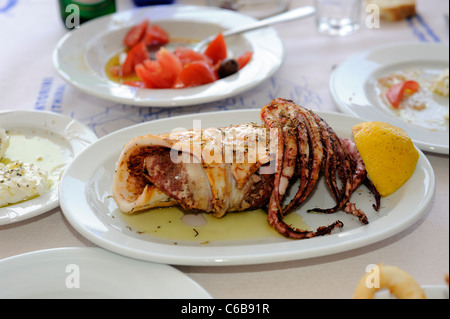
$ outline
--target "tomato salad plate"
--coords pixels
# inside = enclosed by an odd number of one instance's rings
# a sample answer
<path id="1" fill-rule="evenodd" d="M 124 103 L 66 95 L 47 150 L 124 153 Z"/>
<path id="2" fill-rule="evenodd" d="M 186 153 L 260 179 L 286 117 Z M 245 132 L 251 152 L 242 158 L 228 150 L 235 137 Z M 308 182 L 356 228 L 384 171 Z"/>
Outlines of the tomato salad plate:
<path id="1" fill-rule="evenodd" d="M 0 176 L 0 198 L 2 204 L 0 208 L 0 226 L 21 221 L 37 216 L 58 207 L 59 203 L 58 196 L 58 189 L 62 174 L 69 163 L 85 148 L 97 140 L 95 133 L 81 123 L 69 117 L 51 112 L 29 110 L 15 111 L 0 111 L 0 129 L 4 140 L 9 140 L 5 144 L 0 135 L 0 146 L 3 150 L 0 155 L 0 163 L 3 167 Z M 39 172 L 44 172 L 45 179 L 38 178 Z M 36 192 L 36 188 L 41 190 Z"/>
<path id="2" fill-rule="evenodd" d="M 414 174 L 401 189 L 381 201 L 380 211 L 373 209 L 374 199 L 370 191 L 362 185 L 350 199 L 367 214 L 370 224 L 362 224 L 356 216 L 340 212 L 333 214 L 307 213 L 307 209 L 324 206 L 331 207 L 335 205 L 323 177 L 319 181 L 310 197 L 296 210 L 287 216 L 293 224 L 314 229 L 341 220 L 345 226 L 329 235 L 299 240 L 286 238 L 270 227 L 264 210 L 249 211 L 228 214 L 222 218 L 216 218 L 206 214 L 192 214 L 176 207 L 155 209 L 133 214 L 126 214 L 120 211 L 113 195 L 114 174 L 123 146 L 136 137 L 151 134 L 167 133 L 172 129 L 187 129 L 198 128 L 199 119 L 203 129 L 248 123 L 259 123 L 259 110 L 242 110 L 199 114 L 160 120 L 141 124 L 120 130 L 104 137 L 89 147 L 73 161 L 65 172 L 60 189 L 61 210 L 73 227 L 90 241 L 108 250 L 134 258 L 161 263 L 183 265 L 233 265 L 267 263 L 302 259 L 339 253 L 380 241 L 400 232 L 410 226 L 423 216 L 432 202 L 435 190 L 435 177 L 431 165 L 421 151 Z M 341 138 L 352 138 L 352 127 L 362 120 L 343 114 L 318 112 Z"/>
<path id="3" fill-rule="evenodd" d="M 251 57 L 242 69 L 228 76 L 203 85 L 166 88 L 130 85 L 131 81 L 117 81 L 113 79 L 117 73 L 111 74 L 110 64 L 114 58 L 120 59 L 120 54 L 127 51 L 129 42 L 131 29 L 147 21 L 150 37 L 146 37 L 141 43 L 151 46 L 153 40 L 163 33 L 169 37 L 169 45 L 173 42 L 192 44 L 229 29 L 241 26 L 255 21 L 255 19 L 232 11 L 212 7 L 173 5 L 169 6 L 157 6 L 112 14 L 83 24 L 80 28 L 69 33 L 61 39 L 54 51 L 53 60 L 57 72 L 68 82 L 82 91 L 100 98 L 120 103 L 149 107 L 177 107 L 211 102 L 239 94 L 251 89 L 267 79 L 281 66 L 285 55 L 284 46 L 276 31 L 269 27 L 225 38 L 227 58 L 236 60 L 250 53 Z M 167 78 L 167 74 L 175 69 L 175 64 L 168 58 L 169 54 L 155 54 L 149 49 L 149 60 L 139 66 L 152 69 L 156 61 L 161 63 L 155 67 L 161 67 L 160 80 L 155 81 L 158 85 Z M 173 51 L 168 48 L 165 53 Z M 136 49 L 132 52 L 140 51 Z"/>
<path id="4" fill-rule="evenodd" d="M 361 52 L 351 57 L 336 68 L 330 79 L 330 90 L 334 100 L 341 111 L 361 118 L 368 121 L 384 121 L 401 128 L 406 131 L 416 145 L 424 151 L 449 155 L 449 107 L 448 86 L 449 48 L 448 44 L 414 43 L 407 42 L 380 46 Z"/>

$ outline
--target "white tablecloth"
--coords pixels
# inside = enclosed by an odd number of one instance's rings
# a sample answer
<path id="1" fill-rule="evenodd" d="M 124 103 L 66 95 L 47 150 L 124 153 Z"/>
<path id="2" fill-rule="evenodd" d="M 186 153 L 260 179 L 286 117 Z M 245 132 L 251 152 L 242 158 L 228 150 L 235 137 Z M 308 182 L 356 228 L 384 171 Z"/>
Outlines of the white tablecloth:
<path id="1" fill-rule="evenodd" d="M 61 22 L 56 1 L 43 0 L 13 1 L 0 1 L 0 109 L 36 109 L 65 114 L 78 120 L 90 127 L 99 137 L 136 123 L 191 113 L 261 107 L 276 97 L 288 98 L 315 110 L 338 111 L 329 93 L 328 82 L 333 68 L 354 53 L 382 44 L 404 41 L 449 43 L 449 30 L 444 14 L 448 14 L 448 3 L 442 0 L 418 1 L 419 18 L 395 23 L 383 23 L 379 29 L 369 29 L 364 26 L 357 33 L 344 37 L 327 37 L 316 32 L 313 18 L 275 26 L 285 44 L 287 53 L 286 60 L 280 70 L 269 80 L 253 90 L 239 96 L 204 105 L 169 109 L 159 108 L 141 108 L 102 100 L 85 94 L 63 81 L 52 67 L 52 53 L 56 44 L 67 32 Z M 356 284 L 365 271 L 367 265 L 383 262 L 406 269 L 421 285 L 442 285 L 449 270 L 449 214 L 448 195 L 449 156 L 426 153 L 436 174 L 436 196 L 432 206 L 423 218 L 409 228 L 389 238 L 365 247 L 333 255 L 296 261 L 246 266 L 211 267 L 175 266 L 206 289 L 214 298 L 351 298 Z M 0 227 L 0 259 L 28 252 L 59 247 L 95 246 L 75 231 L 59 208 L 32 219 Z M 117 0 L 119 11 L 134 7 L 130 0 Z M 295 7 L 313 3 L 306 0 L 294 0 L 291 6 Z M 206 1 L 185 1 L 177 3 L 188 4 L 204 4 Z"/>

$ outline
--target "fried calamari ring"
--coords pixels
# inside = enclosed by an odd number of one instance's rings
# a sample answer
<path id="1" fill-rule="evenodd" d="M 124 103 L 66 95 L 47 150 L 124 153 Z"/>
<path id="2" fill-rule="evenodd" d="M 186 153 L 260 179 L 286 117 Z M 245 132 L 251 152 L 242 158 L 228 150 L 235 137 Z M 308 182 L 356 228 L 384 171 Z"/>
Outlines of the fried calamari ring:
<path id="1" fill-rule="evenodd" d="M 378 265 L 379 269 L 379 283 L 378 287 L 370 288 L 367 282 L 369 276 L 374 276 L 374 274 L 370 272 L 363 276 L 359 282 L 354 293 L 354 299 L 373 299 L 376 292 L 382 289 L 387 289 L 399 299 L 426 299 L 424 291 L 411 275 L 395 266 L 386 266 L 382 264 Z"/>

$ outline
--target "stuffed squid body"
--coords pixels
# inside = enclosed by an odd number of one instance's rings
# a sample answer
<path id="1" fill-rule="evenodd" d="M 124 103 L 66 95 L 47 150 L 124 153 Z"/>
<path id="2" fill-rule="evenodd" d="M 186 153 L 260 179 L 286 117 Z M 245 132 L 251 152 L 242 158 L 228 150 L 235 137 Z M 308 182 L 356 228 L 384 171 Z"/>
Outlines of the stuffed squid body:
<path id="1" fill-rule="evenodd" d="M 162 135 L 148 135 L 135 138 L 125 145 L 117 162 L 114 177 L 113 194 L 120 210 L 126 213 L 132 213 L 157 207 L 180 206 L 189 211 L 210 213 L 219 218 L 227 213 L 259 208 L 268 203 L 273 186 L 273 159 L 271 155 L 276 147 L 270 142 L 271 136 L 265 128 L 252 124 L 246 124 L 222 128 L 184 130 Z"/>

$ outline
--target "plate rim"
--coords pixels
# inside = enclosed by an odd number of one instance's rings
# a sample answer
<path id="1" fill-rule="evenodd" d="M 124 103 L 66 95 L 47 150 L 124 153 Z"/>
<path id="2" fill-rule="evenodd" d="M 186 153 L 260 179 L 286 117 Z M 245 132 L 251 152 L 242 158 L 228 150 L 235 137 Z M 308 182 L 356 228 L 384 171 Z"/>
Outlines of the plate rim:
<path id="1" fill-rule="evenodd" d="M 363 238 L 359 238 L 358 230 L 341 237 L 343 243 L 321 246 L 317 248 L 307 244 L 305 249 L 299 252 L 298 250 L 289 251 L 296 243 L 304 241 L 289 240 L 258 245 L 252 245 L 256 254 L 250 257 L 237 254 L 232 250 L 238 246 L 224 247 L 220 246 L 208 247 L 201 247 L 201 251 L 197 249 L 198 254 L 188 258 L 179 256 L 175 252 L 182 252 L 183 246 L 170 247 L 171 252 L 152 252 L 144 251 L 139 247 L 124 247 L 109 239 L 93 233 L 77 222 L 76 217 L 71 211 L 65 200 L 64 187 L 60 187 L 61 208 L 67 220 L 78 232 L 91 241 L 102 247 L 127 256 L 154 262 L 178 265 L 205 266 L 240 265 L 271 263 L 289 260 L 298 260 L 334 254 L 362 247 L 383 240 L 396 234 L 416 223 L 428 210 L 435 195 L 435 177 L 433 169 L 425 155 L 418 149 L 419 155 L 419 161 L 424 167 L 430 178 L 425 193 L 422 204 L 416 213 L 409 217 L 406 222 L 389 226 L 389 229 L 374 234 L 369 231 Z M 210 117 L 216 117 L 221 114 L 245 114 L 258 115 L 259 109 L 246 109 L 242 110 L 216 112 L 188 115 L 158 120 L 164 124 L 174 119 L 183 121 L 201 116 Z M 141 123 L 105 136 L 82 152 L 90 152 L 98 143 L 102 143 L 106 139 L 111 139 L 130 130 L 138 130 L 147 125 L 153 125 L 155 121 L 147 123 Z M 316 113 L 321 116 L 328 115 L 360 122 L 361 119 L 348 115 L 334 112 L 323 112 L 317 111 Z M 278 252 L 271 252 L 269 258 L 258 250 L 262 247 L 275 247 L 280 248 Z M 328 243 L 330 235 L 311 239 L 312 240 Z M 167 244 L 151 243 L 152 248 L 167 247 Z M 63 184 L 66 180 L 65 176 L 69 174 L 71 167 L 68 168 L 63 177 Z M 375 223 L 364 226 L 365 230 L 373 228 Z M 356 241 L 348 238 L 356 236 Z M 129 241 L 139 240 L 129 237 Z M 183 247 L 189 250 L 193 247 Z M 214 253 L 208 255 L 205 251 Z M 71 166 L 76 164 L 75 160 Z M 244 245 L 238 247 L 248 247 Z"/>
<path id="2" fill-rule="evenodd" d="M 336 78 L 342 74 L 339 73 L 354 60 L 360 59 L 374 52 L 379 51 L 394 50 L 407 46 L 424 48 L 427 47 L 443 48 L 448 50 L 450 44 L 444 43 L 425 43 L 421 42 L 419 43 L 411 41 L 403 41 L 396 43 L 391 43 L 379 45 L 368 49 L 357 52 L 346 59 L 339 65 L 335 68 L 331 74 L 328 86 L 333 101 L 341 112 L 361 118 L 364 120 L 371 120 L 368 118 L 364 118 L 357 112 L 349 106 L 346 102 L 341 100 L 338 96 L 338 91 L 336 87 Z M 449 145 L 443 145 L 419 140 L 416 138 L 412 138 L 413 142 L 423 151 L 440 154 L 449 155 Z M 398 124 L 403 124 L 403 129 L 407 130 L 408 127 L 412 127 L 414 130 L 414 126 L 396 119 L 394 118 L 390 118 L 388 114 L 381 112 L 374 112 L 382 115 L 387 122 L 390 119 Z M 387 64 L 379 64 L 378 69 L 385 66 Z M 415 52 L 413 49 L 411 52 Z"/>
<path id="3" fill-rule="evenodd" d="M 72 39 L 85 29 L 80 28 L 63 36 L 58 42 L 52 53 L 52 64 L 57 73 L 67 82 L 83 92 L 92 96 L 113 102 L 122 103 L 143 107 L 160 107 L 164 108 L 183 107 L 213 102 L 241 94 L 254 88 L 270 78 L 281 66 L 285 60 L 286 55 L 285 44 L 274 27 L 266 27 L 260 30 L 253 31 L 243 35 L 247 40 L 251 39 L 261 32 L 270 32 L 271 41 L 277 41 L 276 46 L 277 61 L 265 75 L 265 76 L 252 81 L 248 80 L 243 83 L 238 83 L 233 85 L 223 84 L 225 89 L 224 93 L 195 97 L 190 97 L 182 99 L 174 99 L 173 96 L 180 95 L 189 91 L 193 91 L 197 90 L 206 91 L 214 85 L 214 83 L 192 88 L 188 88 L 180 90 L 172 89 L 159 90 L 151 89 L 154 91 L 158 91 L 171 94 L 171 98 L 166 98 L 162 100 L 144 99 L 139 98 L 139 92 L 144 92 L 150 89 L 126 88 L 135 92 L 133 97 L 125 97 L 101 92 L 93 88 L 89 85 L 84 85 L 77 80 L 72 80 L 70 75 L 63 71 L 59 59 L 60 47 Z M 86 22 L 83 26 L 93 28 L 98 24 L 116 17 L 135 14 L 138 12 L 151 14 L 152 11 L 161 10 L 201 10 L 207 12 L 215 12 L 224 14 L 249 21 L 256 21 L 256 19 L 246 15 L 229 10 L 213 7 L 196 5 L 174 4 L 169 6 L 165 5 L 157 5 L 145 8 L 141 8 L 131 9 L 119 12 Z M 126 25 L 121 26 L 130 27 L 131 25 L 128 19 Z M 252 41 L 252 47 L 259 42 L 257 41 Z M 122 88 L 126 86 L 117 84 L 117 88 Z M 220 21 L 219 26 L 223 25 L 225 21 Z M 247 72 L 245 68 L 239 72 Z M 256 70 L 249 62 L 249 66 Z M 159 20 L 156 16 L 153 21 Z M 104 83 L 113 83 L 108 80 Z M 96 83 L 103 87 L 102 83 Z M 206 19 L 203 17 L 199 16 L 199 18 Z M 269 35 L 265 34 L 266 39 Z"/>
<path id="4" fill-rule="evenodd" d="M 44 214 L 58 207 L 59 205 L 59 192 L 58 188 L 62 180 L 62 177 L 57 185 L 53 185 L 51 190 L 40 196 L 21 203 L 11 205 L 0 208 L 0 226 L 16 223 Z M 88 137 L 89 141 L 83 138 L 82 140 L 78 139 L 77 141 L 82 141 L 91 144 L 97 141 L 98 139 L 97 135 L 87 126 L 79 121 L 62 114 L 43 110 L 15 110 L 12 109 L 8 110 L 0 110 L 0 119 L 4 116 L 34 116 L 32 115 L 48 118 L 48 121 L 53 121 L 57 122 L 61 125 L 65 125 L 66 128 L 73 123 L 79 128 L 83 129 L 83 137 Z M 34 209 L 31 209 L 25 213 L 21 212 L 18 214 L 16 213 L 24 208 L 19 205 L 25 204 L 26 208 L 28 206 L 36 205 L 43 200 L 43 196 L 49 196 L 50 192 L 54 193 L 55 198 L 51 201 L 47 201 L 44 205 Z M 38 120 L 34 127 L 57 134 L 61 137 L 73 148 L 74 139 L 69 140 L 66 136 L 59 131 L 55 130 L 48 126 L 42 126 Z M 72 150 L 73 157 L 72 162 L 82 150 L 80 149 Z M 14 216 L 9 216 L 8 211 L 17 214 Z M 68 167 L 71 161 L 66 164 L 64 171 Z"/>

